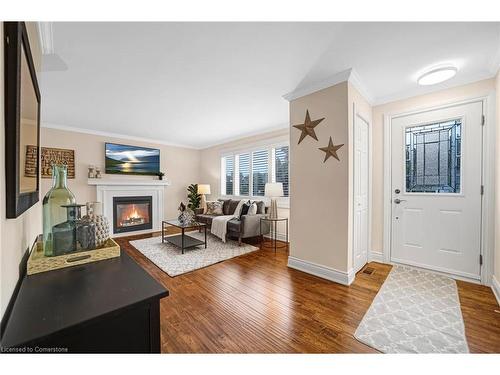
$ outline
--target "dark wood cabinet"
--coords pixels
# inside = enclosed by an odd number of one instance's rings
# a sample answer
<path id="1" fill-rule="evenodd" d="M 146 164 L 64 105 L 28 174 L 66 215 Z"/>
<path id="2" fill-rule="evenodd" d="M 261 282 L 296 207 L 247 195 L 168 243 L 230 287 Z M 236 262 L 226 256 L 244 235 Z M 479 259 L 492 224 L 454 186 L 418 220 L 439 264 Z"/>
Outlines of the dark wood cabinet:
<path id="1" fill-rule="evenodd" d="M 168 295 L 168 291 L 130 258 L 126 253 L 122 252 L 121 257 L 24 277 L 5 328 L 1 342 L 3 352 L 59 352 L 80 353 L 90 352 L 99 353 L 131 353 L 160 352 L 160 328 L 159 305 L 160 299 Z"/>

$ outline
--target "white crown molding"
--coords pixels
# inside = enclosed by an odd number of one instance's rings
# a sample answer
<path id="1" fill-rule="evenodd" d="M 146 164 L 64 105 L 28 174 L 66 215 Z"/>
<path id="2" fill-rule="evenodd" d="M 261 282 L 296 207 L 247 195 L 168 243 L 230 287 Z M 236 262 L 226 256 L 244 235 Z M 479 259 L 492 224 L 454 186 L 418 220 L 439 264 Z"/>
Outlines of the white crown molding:
<path id="1" fill-rule="evenodd" d="M 362 84 L 363 81 L 355 70 L 356 69 L 351 69 L 350 75 L 348 79 L 348 80 L 358 91 L 371 106 L 373 106 L 374 100 L 373 96 L 371 95 L 369 91 L 363 83 Z"/>
<path id="2" fill-rule="evenodd" d="M 346 285 L 350 285 L 354 280 L 355 274 L 352 268 L 347 272 L 338 270 L 322 265 L 307 261 L 292 256 L 288 256 L 288 267 L 307 273 L 341 284 Z"/>
<path id="3" fill-rule="evenodd" d="M 42 53 L 44 55 L 54 54 L 53 30 L 52 26 L 52 22 L 37 22 Z"/>
<path id="4" fill-rule="evenodd" d="M 491 64 L 490 65 L 490 73 L 496 76 L 500 71 L 500 46 L 499 49 L 497 53 L 492 60 Z"/>
<path id="5" fill-rule="evenodd" d="M 492 74 L 495 75 L 500 72 L 500 27 L 499 25 L 498 30 L 499 36 L 497 50 L 491 60 L 489 69 Z"/>
<path id="6" fill-rule="evenodd" d="M 368 88 L 364 85 L 362 80 L 354 68 L 348 69 L 313 84 L 304 86 L 284 95 L 283 98 L 289 101 L 308 95 L 346 81 L 350 82 L 359 92 L 371 106 L 376 106 L 410 98 L 429 94 L 469 84 L 483 80 L 490 79 L 496 76 L 500 71 L 500 50 L 492 62 L 491 67 L 488 71 L 484 71 L 477 74 L 464 81 L 453 83 L 453 81 L 433 86 L 423 87 L 416 85 L 416 89 L 389 95 L 382 97 L 376 97 L 372 96 Z"/>
<path id="7" fill-rule="evenodd" d="M 467 80 L 454 83 L 453 80 L 446 82 L 442 84 L 438 84 L 433 86 L 426 86 L 424 89 L 423 86 L 418 86 L 418 88 L 425 91 L 420 91 L 412 90 L 401 93 L 394 94 L 382 97 L 376 98 L 375 99 L 372 105 L 376 106 L 416 97 L 424 96 L 430 94 L 466 85 L 475 83 L 476 82 L 493 78 L 496 75 L 489 72 L 481 72 L 471 77 Z"/>
<path id="8" fill-rule="evenodd" d="M 291 101 L 296 99 L 313 93 L 327 88 L 335 85 L 339 83 L 348 81 L 352 71 L 352 69 L 347 69 L 325 79 L 306 86 L 300 87 L 291 92 L 284 95 L 283 94 L 283 98 L 288 101 Z"/>
<path id="9" fill-rule="evenodd" d="M 231 155 L 237 153 L 244 153 L 253 151 L 255 149 L 265 147 L 275 147 L 289 144 L 289 128 L 288 128 L 282 130 L 281 134 L 274 134 L 262 139 L 249 142 L 246 142 L 228 147 L 220 144 L 220 154 L 222 158 L 222 156 Z M 244 138 L 240 138 L 243 140 Z"/>
<path id="10" fill-rule="evenodd" d="M 107 137 L 130 140 L 147 143 L 190 149 L 197 150 L 203 150 L 240 140 L 243 140 L 248 137 L 263 135 L 281 130 L 285 133 L 289 131 L 288 123 L 276 127 L 268 128 L 262 131 L 249 133 L 238 136 L 227 138 L 216 143 L 200 146 L 199 147 L 168 142 L 157 139 L 133 136 L 111 132 L 100 131 L 92 129 L 82 128 L 45 122 L 41 122 L 41 127 L 51 129 L 67 131 L 100 136 Z"/>
<path id="11" fill-rule="evenodd" d="M 61 125 L 51 123 L 43 122 L 40 127 L 44 128 L 74 132 L 107 137 L 130 140 L 147 143 L 150 143 L 175 147 L 193 149 L 202 149 L 187 145 L 177 144 L 163 141 L 158 139 L 153 139 L 141 137 L 131 136 L 117 133 L 100 131 L 91 129 L 81 128 L 71 126 Z"/>
<path id="12" fill-rule="evenodd" d="M 288 93 L 282 97 L 288 101 L 291 101 L 296 99 L 330 87 L 340 83 L 348 81 L 354 86 L 370 105 L 373 105 L 374 99 L 363 83 L 358 73 L 352 68 L 350 68 L 325 79 L 303 87 L 298 88 L 292 92 Z"/>
<path id="13" fill-rule="evenodd" d="M 492 277 L 492 283 L 491 287 L 494 294 L 499 305 L 500 307 L 500 283 L 496 278 L 494 274 Z"/>
<path id="14" fill-rule="evenodd" d="M 283 134 L 288 134 L 290 129 L 288 123 L 284 123 L 279 125 L 271 127 L 265 128 L 267 129 L 251 132 L 236 136 L 223 139 L 223 140 L 200 147 L 197 149 L 203 150 L 215 147 L 223 146 L 230 143 L 237 141 L 244 140 L 245 138 L 258 136 L 262 135 L 263 136 L 269 133 L 283 131 Z M 279 137 L 279 135 L 273 135 L 269 137 Z M 251 141 L 254 142 L 259 142 L 257 141 Z"/>

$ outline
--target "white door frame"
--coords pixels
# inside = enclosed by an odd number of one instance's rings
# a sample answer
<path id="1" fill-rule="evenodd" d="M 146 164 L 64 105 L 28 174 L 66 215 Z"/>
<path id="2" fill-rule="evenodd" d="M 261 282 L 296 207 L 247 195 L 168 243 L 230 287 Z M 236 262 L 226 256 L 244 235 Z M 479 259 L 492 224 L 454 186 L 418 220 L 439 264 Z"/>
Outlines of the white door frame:
<path id="1" fill-rule="evenodd" d="M 484 194 L 482 200 L 482 212 L 481 245 L 480 253 L 483 259 L 483 263 L 481 267 L 481 284 L 490 286 L 492 277 L 494 236 L 494 208 L 495 172 L 494 168 L 495 154 L 495 95 L 494 90 L 485 96 L 467 98 L 432 107 L 428 107 L 384 115 L 384 192 L 383 261 L 390 264 L 392 213 L 392 193 L 391 182 L 392 178 L 391 165 L 391 126 L 393 118 L 442 109 L 480 101 L 483 105 L 483 113 L 485 117 L 485 123 L 483 131 L 482 170 L 482 184 L 484 188 Z M 478 281 L 453 275 L 447 275 L 451 277 L 477 283 Z"/>
<path id="2" fill-rule="evenodd" d="M 372 183 L 372 159 L 373 161 L 372 152 L 372 122 L 364 115 L 357 111 L 355 102 L 353 104 L 353 124 L 352 128 L 353 142 L 355 141 L 355 126 L 356 116 L 360 117 L 364 121 L 368 124 L 368 174 L 369 178 L 368 185 L 368 206 L 367 204 L 368 212 L 368 239 L 367 262 L 371 261 L 372 231 L 372 190 L 373 192 Z M 352 201 L 352 216 L 351 224 L 353 229 L 352 232 L 352 244 L 354 244 L 354 239 L 355 233 L 354 228 L 355 216 L 354 218 L 355 206 L 354 192 L 355 176 L 356 172 L 354 166 L 355 164 L 353 159 L 352 168 L 352 194 L 353 198 Z M 355 257 L 354 248 L 352 248 L 352 268 L 354 268 L 355 262 Z M 354 145 L 352 155 L 355 156 Z"/>

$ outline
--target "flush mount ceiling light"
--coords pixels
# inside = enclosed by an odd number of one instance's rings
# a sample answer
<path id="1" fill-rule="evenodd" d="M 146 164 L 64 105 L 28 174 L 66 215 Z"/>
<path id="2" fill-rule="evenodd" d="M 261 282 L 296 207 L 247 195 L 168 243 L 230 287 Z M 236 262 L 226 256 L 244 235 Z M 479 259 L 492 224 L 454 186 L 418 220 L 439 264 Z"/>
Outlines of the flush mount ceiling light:
<path id="1" fill-rule="evenodd" d="M 441 67 L 434 68 L 420 76 L 417 80 L 418 85 L 431 85 L 443 82 L 455 76 L 458 70 L 455 66 L 443 66 Z"/>

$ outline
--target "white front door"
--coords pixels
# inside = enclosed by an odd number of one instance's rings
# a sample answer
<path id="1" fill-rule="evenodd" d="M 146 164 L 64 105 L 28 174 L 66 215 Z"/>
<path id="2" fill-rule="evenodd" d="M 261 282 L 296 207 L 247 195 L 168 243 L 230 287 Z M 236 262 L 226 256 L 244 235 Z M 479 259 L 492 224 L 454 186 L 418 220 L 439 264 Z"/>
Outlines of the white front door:
<path id="1" fill-rule="evenodd" d="M 354 160 L 354 236 L 353 242 L 354 262 L 354 271 L 357 272 L 367 263 L 368 253 L 368 242 L 369 238 L 368 231 L 368 216 L 369 212 L 368 208 L 369 200 L 369 155 L 368 151 L 369 143 L 369 125 L 361 116 L 356 115 L 354 125 L 355 151 Z"/>
<path id="2" fill-rule="evenodd" d="M 392 155 L 392 226 L 391 261 L 430 269 L 479 280 L 480 276 L 481 222 L 482 140 L 482 103 L 478 102 L 434 110 L 392 119 L 391 133 Z"/>

